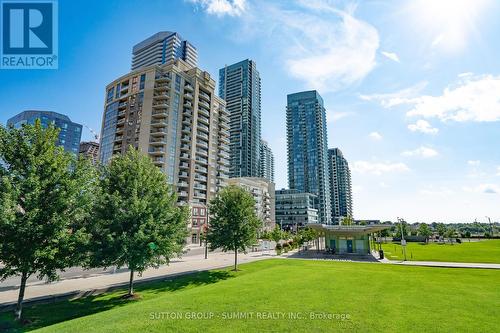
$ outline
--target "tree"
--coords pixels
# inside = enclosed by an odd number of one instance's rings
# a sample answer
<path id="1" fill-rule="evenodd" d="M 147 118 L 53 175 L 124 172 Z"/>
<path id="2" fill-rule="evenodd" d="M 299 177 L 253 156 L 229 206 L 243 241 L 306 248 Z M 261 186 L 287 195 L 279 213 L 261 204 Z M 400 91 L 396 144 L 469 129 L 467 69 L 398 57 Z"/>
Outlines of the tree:
<path id="1" fill-rule="evenodd" d="M 470 241 L 471 233 L 468 229 L 465 233 L 465 237 L 467 237 L 470 243 Z"/>
<path id="2" fill-rule="evenodd" d="M 436 230 L 438 234 L 440 237 L 444 237 L 444 236 L 446 232 L 446 226 L 442 223 L 438 223 L 436 226 Z"/>
<path id="3" fill-rule="evenodd" d="M 418 228 L 418 235 L 425 237 L 425 242 L 428 243 L 428 239 L 432 234 L 432 233 L 429 227 L 426 223 L 421 223 Z"/>
<path id="4" fill-rule="evenodd" d="M 455 237 L 455 229 L 454 229 L 451 227 L 450 227 L 446 229 L 445 233 L 445 237 L 449 240 L 452 245 L 453 243 L 453 237 Z"/>
<path id="5" fill-rule="evenodd" d="M 88 267 L 105 267 L 115 265 L 119 267 L 128 266 L 130 273 L 129 285 L 127 297 L 131 297 L 134 293 L 133 286 L 134 272 L 141 274 L 144 270 L 150 267 L 157 268 L 161 265 L 170 263 L 171 258 L 181 256 L 187 233 L 187 221 L 189 216 L 187 208 L 176 206 L 177 197 L 168 185 L 166 177 L 151 161 L 148 157 L 137 152 L 133 147 L 129 147 L 127 154 L 113 158 L 109 166 L 103 168 L 101 179 L 101 186 L 102 194 L 96 208 L 95 221 L 92 230 L 93 240 L 89 249 L 91 257 Z"/>
<path id="6" fill-rule="evenodd" d="M 401 222 L 396 224 L 396 232 L 395 237 L 398 238 L 402 238 L 401 229 L 403 229 L 403 232 L 405 237 L 409 235 L 408 231 L 408 227 L 406 223 L 405 222 Z"/>
<path id="7" fill-rule="evenodd" d="M 219 192 L 217 196 L 210 202 L 209 208 L 211 216 L 210 227 L 207 237 L 211 251 L 220 248 L 225 252 L 230 251 L 234 251 L 235 255 L 234 270 L 237 271 L 237 259 L 238 251 L 246 253 L 247 247 L 252 246 L 256 242 L 258 230 L 262 227 L 262 222 L 257 217 L 255 211 L 255 202 L 253 196 L 242 188 L 235 186 L 228 186 Z"/>
<path id="8" fill-rule="evenodd" d="M 64 151 L 61 147 L 56 146 L 59 130 L 52 125 L 44 129 L 39 120 L 33 125 L 23 125 L 20 129 L 0 127 L 0 261 L 4 265 L 0 270 L 0 279 L 20 274 L 21 280 L 18 299 L 15 312 L 16 319 L 20 320 L 22 316 L 22 308 L 27 279 L 34 274 L 40 279 L 54 280 L 58 278 L 57 271 L 82 263 L 85 253 L 79 250 L 89 238 L 85 226 L 89 219 L 95 200 L 97 185 L 96 173 L 90 163 Z"/>
<path id="9" fill-rule="evenodd" d="M 354 224 L 354 220 L 353 220 L 352 216 L 349 215 L 344 217 L 343 216 L 342 223 L 340 224 L 344 225 L 349 226 Z"/>

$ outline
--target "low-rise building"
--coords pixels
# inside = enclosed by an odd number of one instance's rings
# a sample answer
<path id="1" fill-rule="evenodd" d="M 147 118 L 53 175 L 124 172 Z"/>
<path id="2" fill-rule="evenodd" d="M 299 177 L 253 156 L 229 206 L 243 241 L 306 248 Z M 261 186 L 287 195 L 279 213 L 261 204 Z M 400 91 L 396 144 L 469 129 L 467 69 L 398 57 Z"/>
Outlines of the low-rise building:
<path id="1" fill-rule="evenodd" d="M 255 200 L 255 208 L 257 215 L 263 222 L 263 230 L 273 230 L 275 223 L 275 187 L 274 183 L 268 181 L 267 179 L 255 177 L 240 177 L 238 178 L 229 178 L 227 181 L 228 185 L 234 185 L 242 187 L 251 193 Z"/>
<path id="2" fill-rule="evenodd" d="M 276 198 L 276 223 L 280 224 L 281 227 L 285 229 L 289 229 L 301 227 L 311 223 L 318 223 L 318 196 L 314 194 L 301 192 L 293 189 L 282 189 L 275 192 Z"/>

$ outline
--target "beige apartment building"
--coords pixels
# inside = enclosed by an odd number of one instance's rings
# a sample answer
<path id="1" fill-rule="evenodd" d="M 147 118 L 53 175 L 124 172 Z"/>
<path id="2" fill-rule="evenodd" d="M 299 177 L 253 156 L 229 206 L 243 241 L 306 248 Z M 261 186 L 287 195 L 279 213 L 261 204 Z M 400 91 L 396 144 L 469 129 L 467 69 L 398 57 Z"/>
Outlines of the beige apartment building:
<path id="1" fill-rule="evenodd" d="M 106 96 L 102 127 L 100 161 L 107 164 L 114 154 L 123 154 L 129 145 L 149 155 L 154 163 L 166 174 L 168 182 L 177 190 L 179 205 L 189 205 L 191 210 L 190 233 L 188 243 L 199 243 L 207 222 L 207 204 L 225 184 L 229 173 L 229 116 L 226 110 L 224 101 L 215 95 L 215 82 L 208 73 L 190 65 L 181 59 L 172 59 L 164 64 L 142 67 L 111 82 L 106 88 Z"/>
<path id="2" fill-rule="evenodd" d="M 264 178 L 254 177 L 241 177 L 237 178 L 229 178 L 227 183 L 230 185 L 234 185 L 239 186 L 250 192 L 253 196 L 255 200 L 255 208 L 257 215 L 263 222 L 263 230 L 272 230 L 275 226 L 275 184 Z"/>

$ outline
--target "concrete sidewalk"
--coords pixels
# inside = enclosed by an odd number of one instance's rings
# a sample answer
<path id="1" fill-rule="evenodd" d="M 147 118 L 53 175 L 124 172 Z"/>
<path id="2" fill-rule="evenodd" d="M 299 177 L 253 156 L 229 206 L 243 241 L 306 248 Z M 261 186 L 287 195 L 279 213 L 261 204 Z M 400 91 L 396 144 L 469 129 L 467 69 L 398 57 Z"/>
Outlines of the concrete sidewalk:
<path id="1" fill-rule="evenodd" d="M 386 259 L 382 259 L 380 262 L 388 264 L 402 265 L 415 266 L 441 267 L 450 268 L 463 268 L 496 269 L 500 269 L 500 264 L 476 263 L 470 263 L 448 262 L 421 261 L 394 261 Z"/>
<path id="2" fill-rule="evenodd" d="M 86 296 L 101 293 L 112 288 L 128 285 L 130 273 L 127 271 L 118 273 L 57 281 L 52 283 L 29 283 L 26 288 L 25 297 L 26 304 L 40 302 Z M 167 266 L 163 266 L 158 269 L 149 269 L 145 271 L 141 277 L 135 276 L 134 282 L 142 282 L 160 280 L 170 278 L 174 276 L 208 270 L 229 267 L 234 264 L 234 253 L 209 253 L 208 259 L 204 259 L 204 255 L 197 255 L 174 260 Z M 246 263 L 276 257 L 275 251 L 267 251 L 265 252 L 251 252 L 247 254 L 238 254 L 238 263 Z M 0 310 L 6 310 L 12 306 L 17 300 L 19 290 L 17 288 L 10 290 L 0 292 Z"/>

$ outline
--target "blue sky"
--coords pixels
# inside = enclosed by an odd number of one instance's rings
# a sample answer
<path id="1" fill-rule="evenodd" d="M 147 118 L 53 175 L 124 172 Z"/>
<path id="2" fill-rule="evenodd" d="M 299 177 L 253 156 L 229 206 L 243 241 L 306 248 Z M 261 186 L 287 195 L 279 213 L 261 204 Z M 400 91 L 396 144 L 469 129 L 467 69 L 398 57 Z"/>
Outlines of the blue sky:
<path id="1" fill-rule="evenodd" d="M 197 47 L 199 54 L 199 65 L 217 80 L 218 68 L 248 58 L 255 60 L 262 79 L 262 136 L 270 143 L 275 155 L 277 188 L 287 187 L 286 172 L 285 107 L 287 94 L 303 90 L 318 89 L 327 107 L 329 147 L 340 147 L 352 167 L 355 217 L 389 219 L 404 217 L 411 221 L 485 221 L 485 214 L 500 221 L 500 71 L 498 33 L 500 29 L 500 2 L 491 0 L 395 1 L 252 0 L 90 1 L 59 0 L 59 70 L 0 70 L 0 122 L 25 109 L 47 109 L 67 114 L 75 121 L 100 131 L 105 85 L 130 70 L 131 50 L 134 44 L 161 30 L 177 31 Z M 84 139 L 92 138 L 90 132 L 85 130 Z"/>

